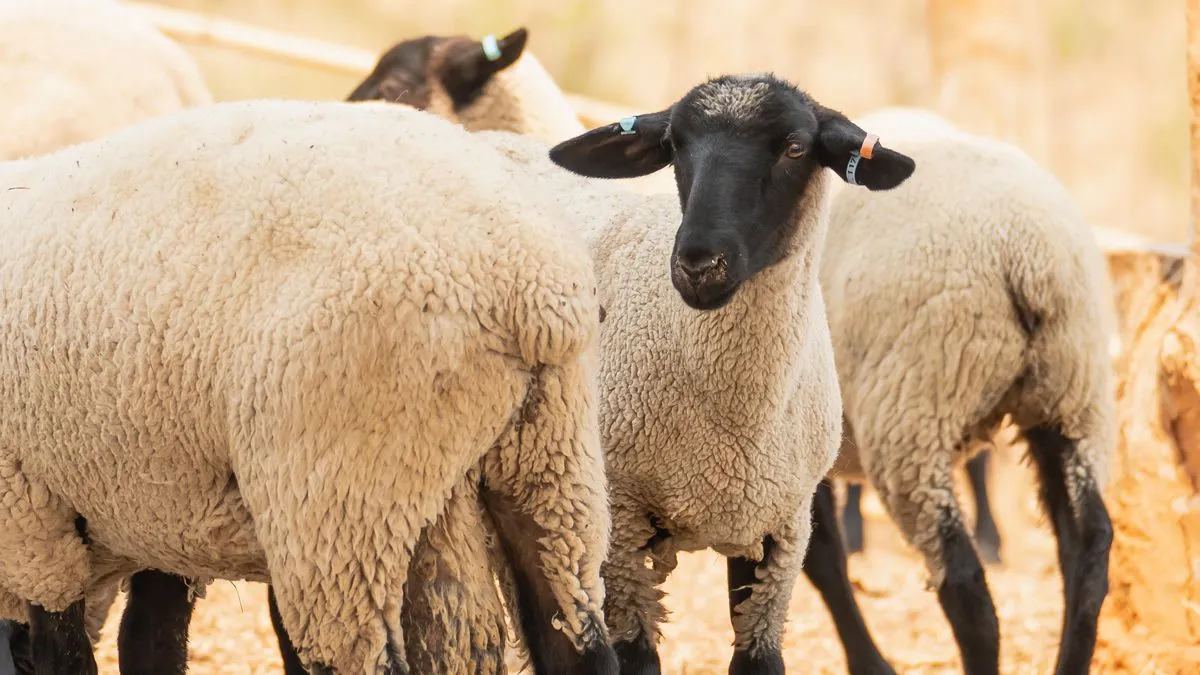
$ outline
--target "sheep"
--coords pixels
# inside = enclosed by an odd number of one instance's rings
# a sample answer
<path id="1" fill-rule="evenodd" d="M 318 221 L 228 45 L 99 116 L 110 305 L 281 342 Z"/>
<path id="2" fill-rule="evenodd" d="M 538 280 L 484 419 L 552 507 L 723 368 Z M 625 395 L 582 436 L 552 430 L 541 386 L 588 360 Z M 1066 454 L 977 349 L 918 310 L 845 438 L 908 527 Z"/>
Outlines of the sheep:
<path id="1" fill-rule="evenodd" d="M 595 347 L 599 309 L 587 250 L 545 211 L 515 195 L 501 158 L 458 127 L 420 111 L 311 102 L 257 101 L 219 104 L 169 115 L 45 156 L 3 165 L 0 289 L 0 451 L 0 582 L 28 604 L 36 655 L 53 672 L 96 672 L 79 613 L 90 586 L 147 566 L 191 579 L 240 578 L 272 582 L 282 622 L 314 670 L 404 672 L 401 589 L 416 534 L 431 521 L 469 468 L 483 461 L 484 496 L 513 514 L 498 530 L 504 546 L 527 552 L 519 572 L 530 591 L 522 615 L 546 623 L 547 659 L 574 672 L 616 672 L 603 621 L 600 571 L 609 523 L 595 409 Z M 474 206 L 453 211 L 469 196 Z"/>
<path id="2" fill-rule="evenodd" d="M 409 105 L 461 123 L 467 130 L 502 129 L 533 136 L 551 144 L 586 131 L 574 111 L 551 77 L 533 54 L 525 51 L 529 31 L 522 27 L 499 39 L 488 35 L 482 42 L 465 36 L 430 36 L 398 42 L 381 55 L 372 71 L 346 98 L 353 102 L 378 100 Z"/>
<path id="3" fill-rule="evenodd" d="M 1041 480 L 1040 498 L 1057 536 L 1065 593 L 1064 627 L 1056 673 L 1086 673 L 1094 650 L 1099 609 L 1107 592 L 1107 564 L 1113 529 L 1101 495 L 1116 434 L 1109 343 L 1115 325 L 1105 264 L 1085 219 L 1058 180 L 1014 146 L 951 128 L 933 129 L 898 110 L 887 110 L 855 120 L 883 134 L 921 165 L 921 172 L 898 189 L 866 198 L 858 191 L 842 190 L 831 195 L 830 236 L 821 261 L 821 287 L 825 291 L 845 414 L 846 437 L 834 475 L 869 480 L 907 540 L 923 554 L 930 579 L 959 645 L 966 673 L 998 673 L 998 624 L 983 569 L 964 527 L 953 490 L 952 469 L 979 442 L 986 442 L 1007 414 L 1025 439 Z M 861 623 L 849 637 L 838 626 L 848 650 L 871 641 Z M 852 595 L 844 595 L 845 605 L 830 610 L 857 613 Z M 842 558 L 839 583 L 848 584 Z M 820 558 L 832 570 L 831 555 Z"/>
<path id="4" fill-rule="evenodd" d="M 614 527 L 602 574 L 606 589 L 605 617 L 624 672 L 655 673 L 661 669 L 656 645 L 664 614 L 659 587 L 674 567 L 677 552 L 710 548 L 728 557 L 731 619 L 736 637 L 730 673 L 782 672 L 781 639 L 791 589 L 808 543 L 813 489 L 832 466 L 841 440 L 841 404 L 817 271 L 827 224 L 822 204 L 831 167 L 845 181 L 844 168 L 857 162 L 857 185 L 887 191 L 906 180 L 916 167 L 911 159 L 877 143 L 863 148 L 868 132 L 773 74 L 714 77 L 695 87 L 669 108 L 594 129 L 550 149 L 550 161 L 584 177 L 609 179 L 645 175 L 673 163 L 679 196 L 634 194 L 618 186 L 596 185 L 544 165 L 537 140 L 497 131 L 478 133 L 523 162 L 534 177 L 530 187 L 558 200 L 584 228 L 592 247 L 606 319 L 601 327 L 601 423 Z"/>
<path id="5" fill-rule="evenodd" d="M 133 10 L 110 0 L 0 0 L 0 104 L 6 129 L 0 137 L 0 160 L 44 154 L 68 145 L 97 138 L 144 119 L 170 113 L 182 108 L 211 104 L 213 99 L 197 66 L 186 53 Z"/>
<path id="6" fill-rule="evenodd" d="M 381 55 L 374 68 L 346 99 L 352 102 L 379 101 L 409 105 L 458 122 L 470 131 L 501 130 L 532 136 L 552 145 L 585 132 L 576 112 L 559 87 L 532 53 L 525 50 L 529 31 L 522 27 L 499 39 L 491 34 L 478 41 L 463 35 L 444 36 L 428 35 L 398 42 Z M 620 181 L 631 189 L 648 194 L 674 193 L 675 185 L 669 172 L 657 172 L 649 175 Z"/>

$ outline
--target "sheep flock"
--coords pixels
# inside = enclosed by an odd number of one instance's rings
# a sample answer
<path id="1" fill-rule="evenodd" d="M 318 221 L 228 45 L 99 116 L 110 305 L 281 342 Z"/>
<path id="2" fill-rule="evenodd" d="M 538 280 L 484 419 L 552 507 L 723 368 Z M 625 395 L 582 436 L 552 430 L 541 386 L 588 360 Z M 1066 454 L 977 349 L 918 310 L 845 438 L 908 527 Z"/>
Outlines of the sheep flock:
<path id="1" fill-rule="evenodd" d="M 928 109 L 892 106 L 855 115 L 830 106 L 821 93 L 769 72 L 714 74 L 624 117 L 587 125 L 535 54 L 537 37 L 523 27 L 494 35 L 399 35 L 361 80 L 334 101 L 264 96 L 218 101 L 193 58 L 134 9 L 114 0 L 0 0 L 0 429 L 0 675 L 243 673 L 406 674 L 918 673 L 1105 673 L 1100 625 L 1114 534 L 1104 496 L 1118 434 L 1112 358 L 1121 323 L 1099 233 L 1055 176 L 1015 145 L 965 131 Z"/>

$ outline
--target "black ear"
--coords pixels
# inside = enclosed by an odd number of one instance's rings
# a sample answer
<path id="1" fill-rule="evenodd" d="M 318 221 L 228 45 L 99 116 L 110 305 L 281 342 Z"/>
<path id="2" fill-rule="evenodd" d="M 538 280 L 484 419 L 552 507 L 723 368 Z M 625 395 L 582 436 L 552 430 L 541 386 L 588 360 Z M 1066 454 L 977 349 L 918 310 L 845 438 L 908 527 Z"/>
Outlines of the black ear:
<path id="1" fill-rule="evenodd" d="M 528 30 L 522 27 L 499 39 L 489 35 L 476 42 L 464 42 L 447 48 L 441 70 L 440 77 L 443 85 L 456 104 L 463 105 L 470 102 L 495 74 L 515 63 L 522 54 L 528 40 Z"/>
<path id="2" fill-rule="evenodd" d="M 820 125 L 816 146 L 816 159 L 824 166 L 831 169 L 848 183 L 863 186 L 873 191 L 893 189 L 909 178 L 915 169 L 915 162 L 910 156 L 882 147 L 877 136 L 867 132 L 836 111 L 824 109 L 817 115 Z"/>
<path id="3" fill-rule="evenodd" d="M 673 149 L 666 137 L 670 115 L 669 108 L 658 112 L 624 118 L 619 122 L 593 129 L 558 144 L 549 151 L 550 159 L 556 164 L 580 175 L 597 178 L 629 178 L 647 175 L 668 166 L 674 159 Z"/>

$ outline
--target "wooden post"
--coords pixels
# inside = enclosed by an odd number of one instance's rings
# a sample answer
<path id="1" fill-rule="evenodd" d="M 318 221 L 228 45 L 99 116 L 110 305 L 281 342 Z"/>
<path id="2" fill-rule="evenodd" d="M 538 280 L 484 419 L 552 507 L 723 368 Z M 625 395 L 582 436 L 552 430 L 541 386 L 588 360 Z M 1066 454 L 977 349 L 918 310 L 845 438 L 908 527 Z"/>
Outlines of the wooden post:
<path id="1" fill-rule="evenodd" d="M 1120 432 L 1106 497 L 1116 532 L 1110 565 L 1110 596 L 1105 606 L 1102 636 L 1126 664 L 1136 671 L 1152 664 L 1160 672 L 1189 672 L 1200 658 L 1200 491 L 1200 309 L 1198 243 L 1194 235 L 1189 248 L 1176 254 L 1137 252 L 1109 256 L 1109 264 L 1125 305 L 1124 351 L 1117 366 Z M 1192 212 L 1194 221 L 1200 209 L 1200 0 L 1187 0 L 1188 48 L 1188 91 L 1191 103 Z"/>

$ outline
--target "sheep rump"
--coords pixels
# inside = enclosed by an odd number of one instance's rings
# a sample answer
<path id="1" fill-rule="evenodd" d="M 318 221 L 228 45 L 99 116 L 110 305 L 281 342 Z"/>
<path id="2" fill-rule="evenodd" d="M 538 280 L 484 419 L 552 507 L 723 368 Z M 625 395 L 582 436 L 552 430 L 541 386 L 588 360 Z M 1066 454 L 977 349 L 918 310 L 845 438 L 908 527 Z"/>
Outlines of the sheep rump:
<path id="1" fill-rule="evenodd" d="M 515 198 L 498 160 L 458 127 L 421 112 L 342 104 L 255 101 L 184 111 L 49 155 L 0 166 L 3 214 L 0 226 L 0 405 L 9 412 L 0 423 L 0 583 L 22 599 L 58 612 L 111 579 L 148 566 L 189 578 L 271 579 L 288 632 L 307 659 L 350 671 L 373 670 L 402 636 L 398 618 L 407 563 L 419 532 L 440 513 L 452 489 L 491 447 L 489 484 L 559 540 L 556 548 L 538 544 L 546 576 L 557 589 L 563 631 L 580 651 L 603 636 L 599 563 L 607 544 L 607 510 L 591 373 L 599 313 L 587 250 L 542 212 Z M 531 382 L 556 396 L 535 415 L 526 408 Z M 85 517 L 92 546 L 86 548 L 75 529 L 75 514 Z"/>

